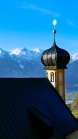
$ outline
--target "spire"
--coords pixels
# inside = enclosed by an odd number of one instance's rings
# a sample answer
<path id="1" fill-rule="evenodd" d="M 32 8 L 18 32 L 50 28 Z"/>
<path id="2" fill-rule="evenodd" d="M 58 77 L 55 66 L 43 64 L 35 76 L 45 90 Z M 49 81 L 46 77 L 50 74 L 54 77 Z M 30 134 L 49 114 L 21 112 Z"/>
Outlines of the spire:
<path id="1" fill-rule="evenodd" d="M 55 43 L 55 32 L 56 34 L 55 26 L 57 23 L 57 21 L 55 20 L 53 20 L 54 30 L 52 31 L 54 35 L 54 45 Z"/>

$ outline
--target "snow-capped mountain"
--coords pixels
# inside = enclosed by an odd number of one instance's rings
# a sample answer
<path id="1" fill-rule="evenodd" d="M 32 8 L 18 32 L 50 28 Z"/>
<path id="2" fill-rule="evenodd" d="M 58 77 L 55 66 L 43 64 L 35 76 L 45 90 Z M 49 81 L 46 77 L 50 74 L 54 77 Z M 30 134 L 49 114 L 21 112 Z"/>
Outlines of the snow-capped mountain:
<path id="1" fill-rule="evenodd" d="M 34 49 L 28 49 L 24 47 L 24 48 L 16 48 L 16 49 L 11 50 L 8 52 L 9 54 L 13 58 L 15 57 L 16 58 L 17 57 L 17 58 L 21 58 L 21 59 L 28 59 L 28 60 L 31 60 L 33 57 L 37 57 L 42 54 L 41 54 L 44 50 L 42 50 L 38 48 L 34 48 Z M 74 54 L 70 57 L 70 62 L 72 62 L 78 60 L 78 52 Z M 15 56 L 17 56 L 15 57 Z M 5 52 L 6 52 L 6 51 Z"/>
<path id="2" fill-rule="evenodd" d="M 37 58 L 39 55 L 40 57 L 40 53 L 41 54 L 43 50 L 39 49 L 40 48 L 28 49 L 24 47 L 25 48 L 18 48 L 11 50 L 8 52 L 11 57 L 16 60 L 21 61 L 19 60 L 24 60 L 25 59 L 30 60 L 34 58 Z M 37 59 L 33 59 L 35 60 Z"/>
<path id="3" fill-rule="evenodd" d="M 46 70 L 45 72 L 44 67 L 41 62 L 41 55 L 44 50 L 38 49 L 40 48 L 35 48 L 31 50 L 24 47 L 25 48 L 18 48 L 11 50 L 7 52 L 4 50 L 0 48 L 0 77 L 46 77 Z M 71 62 L 67 66 L 68 69 L 65 70 L 66 85 L 66 89 L 76 89 L 74 88 L 78 89 L 78 53 L 74 54 L 71 58 Z"/>
<path id="4" fill-rule="evenodd" d="M 21 59 L 25 59 L 30 60 L 34 58 L 38 58 L 37 57 L 41 56 L 41 55 L 44 50 L 38 49 L 40 48 L 28 49 L 24 47 L 25 48 L 18 48 L 8 51 L 8 52 L 4 50 L 1 48 L 0 49 L 0 57 L 7 57 L 5 56 L 9 57 L 9 56 L 15 60 Z M 70 57 L 70 62 L 74 62 L 74 61 L 78 60 L 78 52 L 76 53 Z M 36 59 L 34 59 L 34 60 L 35 60 Z"/>
<path id="5" fill-rule="evenodd" d="M 41 53 L 42 50 L 38 48 L 30 49 L 28 49 L 24 47 L 25 48 L 17 48 L 9 51 L 10 56 L 11 54 L 20 55 L 20 54 L 24 55 L 28 54 L 27 55 L 29 54 L 31 57 L 31 53 L 32 54 L 36 53 L 34 54 L 39 53 Z"/>
<path id="6" fill-rule="evenodd" d="M 78 52 L 76 53 L 72 56 L 72 59 L 73 61 L 78 60 Z"/>
<path id="7" fill-rule="evenodd" d="M 71 62 L 78 60 L 78 52 L 76 53 L 75 54 L 71 56 L 70 61 Z"/>
<path id="8" fill-rule="evenodd" d="M 37 48 L 33 48 L 35 49 L 30 49 L 33 51 L 39 53 L 41 52 L 41 49 Z"/>

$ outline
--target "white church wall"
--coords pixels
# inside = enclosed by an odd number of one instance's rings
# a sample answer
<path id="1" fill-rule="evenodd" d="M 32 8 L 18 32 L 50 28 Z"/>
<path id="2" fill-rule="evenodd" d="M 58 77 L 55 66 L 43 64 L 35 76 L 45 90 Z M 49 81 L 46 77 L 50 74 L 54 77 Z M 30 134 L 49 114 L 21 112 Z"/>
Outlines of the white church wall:
<path id="1" fill-rule="evenodd" d="M 78 139 L 78 130 L 75 132 L 74 132 L 66 137 L 69 139 Z"/>

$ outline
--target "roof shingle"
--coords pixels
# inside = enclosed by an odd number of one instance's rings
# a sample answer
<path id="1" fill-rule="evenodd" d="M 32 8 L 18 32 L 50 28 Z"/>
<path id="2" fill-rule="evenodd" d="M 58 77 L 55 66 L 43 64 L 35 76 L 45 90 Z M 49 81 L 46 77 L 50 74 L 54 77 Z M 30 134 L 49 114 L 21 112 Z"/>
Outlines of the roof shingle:
<path id="1" fill-rule="evenodd" d="M 0 78 L 0 113 L 1 117 L 0 122 L 1 131 L 1 135 L 0 135 L 2 139 L 8 138 L 17 139 L 28 139 L 32 138 L 37 139 L 34 135 L 33 132 L 32 127 L 29 116 L 28 109 L 32 110 L 33 106 L 35 109 L 33 110 L 35 114 L 39 117 L 46 123 L 53 125 L 54 131 L 53 133 L 59 137 L 59 139 L 63 138 L 64 137 L 77 130 L 78 128 L 78 124 L 76 121 L 76 120 L 70 112 L 65 104 L 54 87 L 51 84 L 47 78 L 5 78 Z"/>

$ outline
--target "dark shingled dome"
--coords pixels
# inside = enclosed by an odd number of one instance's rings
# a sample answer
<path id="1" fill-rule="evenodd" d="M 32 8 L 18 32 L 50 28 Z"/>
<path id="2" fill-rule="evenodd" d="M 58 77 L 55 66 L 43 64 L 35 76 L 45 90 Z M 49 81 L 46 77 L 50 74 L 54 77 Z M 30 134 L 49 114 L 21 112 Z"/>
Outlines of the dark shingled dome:
<path id="1" fill-rule="evenodd" d="M 55 42 L 54 42 L 53 46 L 49 49 L 45 50 L 42 54 L 41 59 L 41 61 L 44 66 L 55 66 L 58 68 L 56 69 L 64 68 L 65 69 L 67 64 L 69 63 L 70 58 L 70 54 L 65 50 L 58 47 Z"/>

